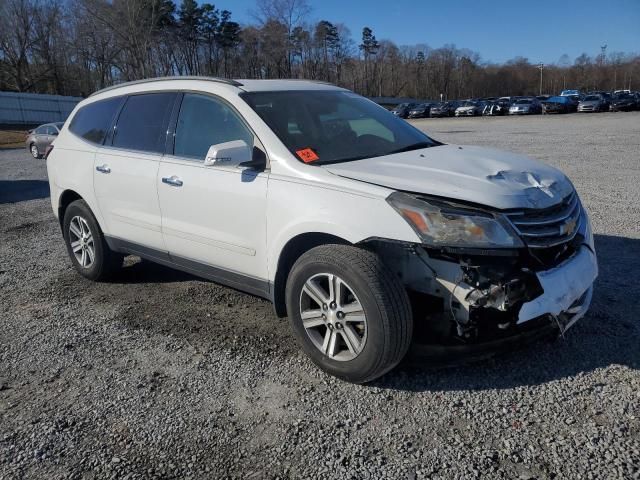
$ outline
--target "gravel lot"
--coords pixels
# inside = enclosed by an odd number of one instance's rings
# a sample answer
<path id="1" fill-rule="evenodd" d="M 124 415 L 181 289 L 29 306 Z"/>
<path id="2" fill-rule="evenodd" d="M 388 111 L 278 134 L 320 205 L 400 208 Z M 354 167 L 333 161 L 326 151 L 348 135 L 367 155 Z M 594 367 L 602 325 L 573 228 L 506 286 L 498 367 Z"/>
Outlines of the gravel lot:
<path id="1" fill-rule="evenodd" d="M 445 142 L 488 145 L 525 153 L 561 168 L 573 181 L 592 215 L 601 271 L 590 313 L 562 340 L 547 342 L 472 366 L 436 370 L 402 367 L 370 386 L 353 386 L 322 374 L 298 351 L 286 320 L 277 320 L 268 302 L 133 258 L 113 284 L 93 284 L 73 272 L 49 203 L 44 162 L 33 159 L 23 150 L 0 151 L 0 479 L 19 478 L 375 478 L 640 478 L 640 112 L 630 113 L 511 118 L 425 119 L 414 123 Z"/>

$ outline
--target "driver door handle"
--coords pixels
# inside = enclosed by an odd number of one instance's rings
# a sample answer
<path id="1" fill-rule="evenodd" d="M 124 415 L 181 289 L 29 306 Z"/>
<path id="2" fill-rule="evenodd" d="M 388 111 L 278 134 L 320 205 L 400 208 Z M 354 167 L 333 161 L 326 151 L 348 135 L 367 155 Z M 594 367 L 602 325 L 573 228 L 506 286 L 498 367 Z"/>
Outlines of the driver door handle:
<path id="1" fill-rule="evenodd" d="M 162 180 L 163 183 L 173 186 L 180 187 L 183 185 L 183 181 L 179 178 L 174 175 L 170 177 L 163 177 Z"/>
<path id="2" fill-rule="evenodd" d="M 99 172 L 107 174 L 111 172 L 111 169 L 105 164 L 97 166 L 96 165 L 96 170 Z"/>

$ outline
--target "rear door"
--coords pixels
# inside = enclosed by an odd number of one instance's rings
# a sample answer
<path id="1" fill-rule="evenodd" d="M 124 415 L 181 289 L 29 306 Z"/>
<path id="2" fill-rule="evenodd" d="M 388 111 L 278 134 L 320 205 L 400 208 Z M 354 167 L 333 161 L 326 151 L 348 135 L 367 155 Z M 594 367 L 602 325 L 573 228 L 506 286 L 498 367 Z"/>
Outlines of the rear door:
<path id="1" fill-rule="evenodd" d="M 167 254 L 161 232 L 161 219 L 157 188 L 157 177 L 160 159 L 164 152 L 168 124 L 177 94 L 168 92 L 132 95 L 127 98 L 118 116 L 114 127 L 103 146 L 97 150 L 94 162 L 94 187 L 98 204 L 106 225 L 107 234 L 111 237 L 127 243 L 128 248 L 133 251 L 162 257 Z"/>
<path id="2" fill-rule="evenodd" d="M 56 138 L 58 134 L 58 131 L 54 125 L 49 125 L 47 126 L 46 135 L 46 141 L 44 145 L 46 151 L 46 147 L 50 145 Z"/>
<path id="3" fill-rule="evenodd" d="M 185 93 L 176 122 L 174 142 L 169 142 L 173 154 L 164 156 L 160 166 L 158 186 L 164 238 L 172 260 L 179 264 L 225 280 L 229 283 L 242 282 L 242 288 L 249 291 L 253 285 L 258 290 L 264 287 L 266 277 L 266 199 L 268 174 L 241 167 L 238 163 L 205 167 L 204 160 L 211 145 L 242 139 L 250 146 L 255 146 L 255 137 L 240 115 L 226 102 L 212 95 Z M 253 284 L 249 278 L 237 279 L 237 273 L 256 279 Z"/>
<path id="4" fill-rule="evenodd" d="M 47 134 L 48 126 L 44 125 L 39 127 L 35 130 L 35 142 L 37 146 L 39 153 L 42 154 L 44 153 L 47 145 Z"/>

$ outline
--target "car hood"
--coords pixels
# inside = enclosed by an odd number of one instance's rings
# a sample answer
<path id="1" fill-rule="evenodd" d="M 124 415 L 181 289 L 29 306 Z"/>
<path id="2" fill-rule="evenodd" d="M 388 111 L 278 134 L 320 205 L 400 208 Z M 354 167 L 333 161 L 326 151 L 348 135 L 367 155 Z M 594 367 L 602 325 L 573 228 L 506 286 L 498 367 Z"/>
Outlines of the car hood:
<path id="1" fill-rule="evenodd" d="M 462 111 L 472 110 L 478 107 L 475 106 L 461 106 L 457 108 L 457 110 Z"/>
<path id="2" fill-rule="evenodd" d="M 573 190 L 573 186 L 564 174 L 556 169 L 525 156 L 486 148 L 471 146 L 443 145 L 435 147 L 349 162 L 326 165 L 322 167 L 336 175 L 403 191 L 431 195 L 479 204 L 500 209 L 525 208 L 545 208 L 556 204 Z"/>
<path id="3" fill-rule="evenodd" d="M 579 104 L 583 106 L 593 106 L 598 104 L 602 102 L 598 100 L 591 100 L 589 101 L 581 101 Z"/>

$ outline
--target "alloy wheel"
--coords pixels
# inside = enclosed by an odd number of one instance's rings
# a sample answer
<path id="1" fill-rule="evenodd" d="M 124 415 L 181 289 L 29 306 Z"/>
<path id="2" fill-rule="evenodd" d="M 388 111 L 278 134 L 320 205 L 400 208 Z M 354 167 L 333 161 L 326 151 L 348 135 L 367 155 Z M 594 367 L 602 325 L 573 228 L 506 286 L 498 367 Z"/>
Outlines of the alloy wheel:
<path id="1" fill-rule="evenodd" d="M 301 319 L 305 330 L 315 347 L 332 360 L 341 361 L 353 360 L 362 352 L 367 338 L 367 322 L 365 313 L 361 303 L 349 285 L 336 274 L 321 273 L 313 276 L 306 281 L 302 289 L 299 302 Z"/>
<path id="2" fill-rule="evenodd" d="M 69 240 L 72 251 L 79 265 L 84 268 L 90 268 L 93 264 L 95 260 L 95 247 L 94 238 L 86 220 L 80 216 L 76 216 L 71 219 L 69 226 Z"/>

